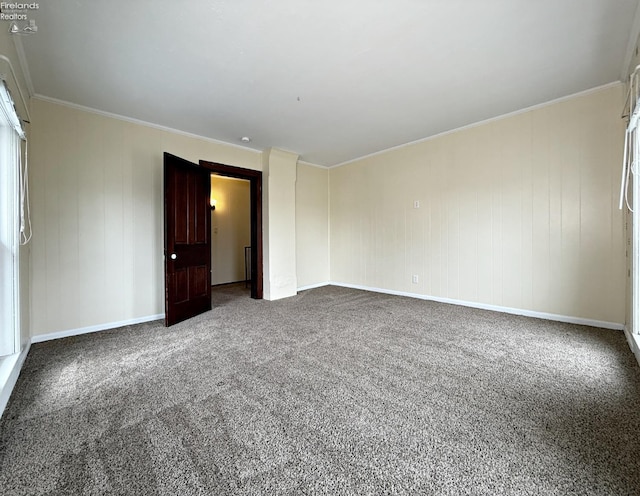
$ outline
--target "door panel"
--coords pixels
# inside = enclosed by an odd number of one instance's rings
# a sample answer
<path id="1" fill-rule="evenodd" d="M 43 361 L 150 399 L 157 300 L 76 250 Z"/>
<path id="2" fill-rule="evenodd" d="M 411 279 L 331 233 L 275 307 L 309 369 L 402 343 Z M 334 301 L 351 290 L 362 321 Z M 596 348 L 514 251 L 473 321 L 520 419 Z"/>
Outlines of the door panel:
<path id="1" fill-rule="evenodd" d="M 211 309 L 211 294 L 208 276 L 210 272 L 210 208 L 209 204 L 210 188 L 210 174 L 208 170 L 173 155 L 164 153 L 165 195 L 165 324 L 169 326 Z"/>
<path id="2" fill-rule="evenodd" d="M 189 280 L 191 284 L 190 290 L 190 294 L 194 296 L 205 296 L 207 292 L 207 287 L 210 287 L 210 282 L 208 285 L 208 276 L 207 278 L 208 271 L 206 266 L 199 266 L 190 268 L 190 274 Z"/>
<path id="3" fill-rule="evenodd" d="M 175 174 L 173 177 L 173 183 L 169 183 L 171 188 L 170 192 L 173 196 L 174 200 L 173 205 L 173 212 L 169 213 L 173 220 L 174 229 L 173 230 L 175 243 L 184 244 L 188 242 L 188 229 L 189 213 L 187 177 L 182 174 Z M 165 161 L 165 178 L 167 173 L 166 168 L 166 158 Z M 168 192 L 165 189 L 165 203 L 166 201 L 166 196 Z"/>
<path id="4" fill-rule="evenodd" d="M 210 202 L 210 174 L 208 171 L 204 171 L 204 177 L 208 182 L 209 188 L 199 188 L 194 184 L 191 189 L 195 192 L 194 199 L 194 209 L 195 215 L 193 221 L 194 225 L 192 230 L 193 236 L 190 242 L 199 244 L 206 243 L 208 235 L 207 228 L 209 226 L 211 217 Z M 199 208 L 201 209 L 196 208 L 197 205 L 206 205 L 205 209 Z M 201 180 L 201 177 L 192 177 L 192 181 Z"/>
<path id="5" fill-rule="evenodd" d="M 188 276 L 187 269 L 178 269 L 174 274 L 175 299 L 175 303 L 182 303 L 188 300 L 189 295 L 188 284 Z"/>

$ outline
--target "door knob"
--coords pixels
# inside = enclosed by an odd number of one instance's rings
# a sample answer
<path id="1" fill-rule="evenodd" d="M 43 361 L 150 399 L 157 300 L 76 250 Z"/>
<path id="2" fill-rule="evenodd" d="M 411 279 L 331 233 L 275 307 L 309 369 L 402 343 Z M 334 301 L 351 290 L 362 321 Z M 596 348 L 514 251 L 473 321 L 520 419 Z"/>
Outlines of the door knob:
<path id="1" fill-rule="evenodd" d="M 173 261 L 174 260 L 178 257 L 177 256 L 174 252 L 173 255 L 172 253 L 170 257 Z"/>

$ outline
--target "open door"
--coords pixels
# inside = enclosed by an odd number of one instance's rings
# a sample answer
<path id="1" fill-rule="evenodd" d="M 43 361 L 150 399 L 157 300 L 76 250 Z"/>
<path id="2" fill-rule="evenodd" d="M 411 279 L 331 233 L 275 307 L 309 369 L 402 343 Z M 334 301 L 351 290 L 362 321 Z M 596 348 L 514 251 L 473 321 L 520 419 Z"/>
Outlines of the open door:
<path id="1" fill-rule="evenodd" d="M 251 208 L 251 297 L 255 299 L 263 299 L 263 244 L 262 221 L 262 172 L 260 171 L 200 160 L 199 165 L 213 173 L 218 175 L 246 180 L 250 181 Z"/>
<path id="2" fill-rule="evenodd" d="M 210 266 L 211 251 L 210 230 L 210 174 L 209 170 L 170 154 L 164 152 L 164 189 L 165 211 L 164 217 L 165 253 L 165 325 L 170 326 L 211 309 Z"/>

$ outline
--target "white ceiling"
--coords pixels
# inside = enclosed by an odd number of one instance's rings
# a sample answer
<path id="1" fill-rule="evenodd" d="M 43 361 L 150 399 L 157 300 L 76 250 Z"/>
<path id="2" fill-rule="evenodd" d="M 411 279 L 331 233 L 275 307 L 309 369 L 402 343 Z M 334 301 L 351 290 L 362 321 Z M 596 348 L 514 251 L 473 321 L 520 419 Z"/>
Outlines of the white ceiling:
<path id="1" fill-rule="evenodd" d="M 637 34 L 634 20 L 639 0 L 192 0 L 185 2 L 173 0 L 42 0 L 39 9 L 28 13 L 37 23 L 38 33 L 21 37 L 34 94 L 44 96 L 239 145 L 241 135 L 253 138 L 248 146 L 260 150 L 272 146 L 299 153 L 303 161 L 328 166 L 621 79 Z"/>

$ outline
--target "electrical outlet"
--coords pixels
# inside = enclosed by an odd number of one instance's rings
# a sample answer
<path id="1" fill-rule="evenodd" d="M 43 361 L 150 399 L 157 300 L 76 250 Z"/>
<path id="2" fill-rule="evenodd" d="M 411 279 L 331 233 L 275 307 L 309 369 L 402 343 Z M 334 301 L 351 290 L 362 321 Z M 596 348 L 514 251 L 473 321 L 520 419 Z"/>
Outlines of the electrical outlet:
<path id="1" fill-rule="evenodd" d="M 414 208 L 416 209 L 420 208 L 420 202 L 419 200 L 415 200 L 414 203 Z"/>
<path id="2" fill-rule="evenodd" d="M 413 275 L 412 278 L 412 283 L 414 284 L 418 284 L 419 282 L 419 276 L 417 275 Z"/>
<path id="3" fill-rule="evenodd" d="M 213 234 L 218 234 L 218 227 L 214 227 L 213 230 Z"/>

